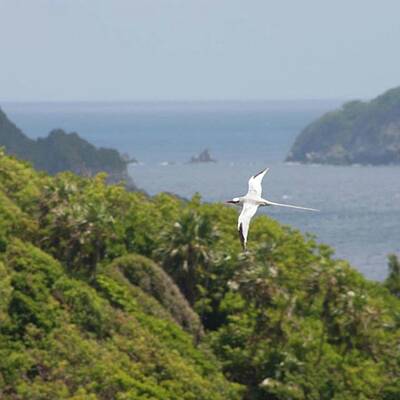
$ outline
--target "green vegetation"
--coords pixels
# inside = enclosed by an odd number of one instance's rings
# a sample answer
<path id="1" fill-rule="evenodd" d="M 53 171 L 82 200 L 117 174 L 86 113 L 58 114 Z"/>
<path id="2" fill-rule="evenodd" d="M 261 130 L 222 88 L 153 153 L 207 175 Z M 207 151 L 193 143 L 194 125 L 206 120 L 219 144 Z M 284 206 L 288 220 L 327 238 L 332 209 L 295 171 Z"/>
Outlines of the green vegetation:
<path id="1" fill-rule="evenodd" d="M 93 176 L 100 172 L 106 172 L 108 182 L 113 183 L 124 181 L 129 189 L 135 189 L 133 182 L 127 172 L 127 162 L 115 149 L 99 148 L 99 149 L 80 137 L 77 133 L 67 133 L 61 129 L 52 130 L 46 138 L 41 138 L 34 140 L 29 138 L 14 124 L 9 120 L 4 112 L 0 108 L 0 146 L 4 147 L 8 154 L 17 156 L 19 158 L 31 162 L 37 170 L 45 171 L 51 174 L 55 174 L 64 171 L 70 171 L 83 176 Z"/>
<path id="2" fill-rule="evenodd" d="M 396 255 L 395 254 L 391 254 L 390 256 L 389 254 L 389 261 L 388 265 L 389 269 L 389 274 L 386 280 L 385 281 L 385 285 L 389 290 L 390 292 L 399 298 L 400 298 L 400 262 Z"/>
<path id="3" fill-rule="evenodd" d="M 344 104 L 341 109 L 327 113 L 306 127 L 297 138 L 288 156 L 286 161 L 297 161 L 305 163 L 320 163 L 345 165 L 352 164 L 370 164 L 374 165 L 385 164 L 400 164 L 400 87 L 390 90 L 369 102 L 353 101 Z"/>
<path id="4" fill-rule="evenodd" d="M 187 203 L 165 193 L 150 198 L 141 193 L 126 191 L 122 186 L 106 185 L 104 175 L 86 179 L 67 172 L 51 177 L 1 152 L 0 157 L 0 398 L 6 400 L 79 399 L 156 400 L 206 400 L 373 399 L 394 400 L 400 397 L 400 301 L 396 295 L 399 271 L 397 258 L 390 258 L 390 275 L 384 284 L 369 282 L 344 262 L 333 258 L 331 249 L 264 216 L 256 218 L 252 227 L 249 253 L 242 253 L 236 230 L 236 210 L 217 204 L 202 204 L 198 195 Z"/>

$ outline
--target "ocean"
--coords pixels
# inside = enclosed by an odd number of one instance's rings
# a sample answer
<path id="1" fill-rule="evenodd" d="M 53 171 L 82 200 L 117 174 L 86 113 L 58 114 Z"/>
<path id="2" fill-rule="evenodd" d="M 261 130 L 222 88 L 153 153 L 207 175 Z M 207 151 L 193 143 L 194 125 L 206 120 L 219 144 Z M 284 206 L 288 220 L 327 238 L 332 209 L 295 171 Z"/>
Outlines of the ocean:
<path id="1" fill-rule="evenodd" d="M 321 209 L 319 213 L 280 208 L 260 209 L 259 213 L 265 212 L 280 222 L 313 234 L 317 240 L 335 247 L 336 257 L 346 259 L 367 277 L 376 280 L 383 280 L 387 273 L 387 254 L 400 251 L 400 167 L 388 166 L 383 167 L 355 166 L 348 167 L 287 164 L 284 160 L 294 139 L 305 126 L 325 112 L 339 106 L 341 102 L 333 100 L 314 100 L 309 101 L 221 102 L 158 102 L 150 103 L 132 102 L 110 103 L 3 103 L 2 107 L 12 121 L 32 138 L 46 136 L 51 129 L 58 128 L 77 132 L 83 137 L 98 146 L 113 147 L 138 159 L 139 164 L 130 166 L 130 172 L 136 184 L 152 195 L 164 190 L 188 198 L 198 191 L 204 201 L 221 202 L 246 193 L 249 176 L 268 166 L 270 170 L 263 183 L 263 196 L 270 200 Z M 188 160 L 207 147 L 216 163 L 188 165 Z"/>

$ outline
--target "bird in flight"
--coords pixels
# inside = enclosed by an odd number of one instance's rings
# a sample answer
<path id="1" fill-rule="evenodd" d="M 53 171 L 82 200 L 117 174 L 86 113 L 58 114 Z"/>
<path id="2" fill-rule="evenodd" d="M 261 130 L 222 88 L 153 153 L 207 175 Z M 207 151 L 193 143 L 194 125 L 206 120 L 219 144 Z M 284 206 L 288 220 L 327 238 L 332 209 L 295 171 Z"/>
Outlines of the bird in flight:
<path id="1" fill-rule="evenodd" d="M 278 206 L 313 211 L 320 211 L 315 209 L 285 204 L 276 203 L 262 198 L 262 181 L 269 168 L 266 169 L 251 177 L 248 182 L 248 193 L 244 196 L 240 197 L 236 197 L 226 202 L 237 205 L 242 205 L 243 207 L 238 219 L 238 230 L 240 239 L 244 250 L 247 250 L 247 239 L 250 222 L 252 218 L 255 214 L 259 206 Z"/>

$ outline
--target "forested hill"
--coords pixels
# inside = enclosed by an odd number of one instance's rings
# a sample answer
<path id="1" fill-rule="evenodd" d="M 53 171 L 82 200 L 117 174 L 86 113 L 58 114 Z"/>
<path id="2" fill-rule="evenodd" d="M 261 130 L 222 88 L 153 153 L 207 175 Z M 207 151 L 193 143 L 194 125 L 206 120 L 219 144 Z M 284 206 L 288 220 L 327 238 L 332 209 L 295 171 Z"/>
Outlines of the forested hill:
<path id="1" fill-rule="evenodd" d="M 395 164 L 400 164 L 400 87 L 390 90 L 369 102 L 353 101 L 344 104 L 341 109 L 326 114 L 306 127 L 297 138 L 286 160 L 307 163 L 320 163 L 344 165 L 353 164 L 370 164 L 374 165 Z"/>
<path id="2" fill-rule="evenodd" d="M 400 398 L 400 302 L 400 265 L 396 257 L 390 257 L 391 273 L 385 285 L 366 280 L 345 262 L 333 259 L 331 249 L 264 216 L 257 217 L 251 227 L 249 253 L 242 253 L 236 230 L 237 210 L 218 204 L 202 204 L 198 196 L 187 202 L 162 193 L 152 198 L 137 192 L 127 192 L 122 186 L 104 185 L 104 175 L 86 179 L 67 172 L 53 177 L 34 171 L 27 163 L 16 160 L 0 150 L 0 399 L 5 400 L 33 400 L 56 399 L 83 400 L 206 400 L 372 399 L 393 400 Z"/>
<path id="3" fill-rule="evenodd" d="M 14 123 L 10 121 L 5 113 L 0 108 L 0 147 L 3 146 L 8 154 L 15 155 L 21 159 L 29 161 L 38 169 L 53 174 L 63 171 L 71 171 L 80 175 L 87 176 L 92 176 L 102 171 L 108 173 L 108 182 L 114 182 L 125 181 L 128 187 L 134 188 L 134 184 L 127 171 L 127 163 L 120 154 L 116 150 L 96 147 L 80 137 L 77 133 L 67 133 L 60 129 L 54 130 L 45 138 L 41 138 L 34 140 L 27 137 Z"/>

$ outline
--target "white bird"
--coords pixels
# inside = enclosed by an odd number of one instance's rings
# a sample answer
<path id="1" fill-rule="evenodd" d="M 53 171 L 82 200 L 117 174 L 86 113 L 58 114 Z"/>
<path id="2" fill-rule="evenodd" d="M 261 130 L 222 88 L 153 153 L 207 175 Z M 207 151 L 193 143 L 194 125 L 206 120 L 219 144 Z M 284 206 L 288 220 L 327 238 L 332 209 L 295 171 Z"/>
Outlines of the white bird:
<path id="1" fill-rule="evenodd" d="M 247 239 L 250 222 L 252 218 L 255 214 L 259 206 L 279 206 L 312 211 L 320 211 L 315 209 L 285 204 L 276 203 L 262 198 L 262 181 L 269 168 L 266 169 L 251 177 L 248 182 L 249 187 L 248 192 L 245 196 L 233 198 L 233 199 L 226 202 L 237 205 L 244 205 L 238 219 L 238 230 L 240 239 L 244 250 L 247 248 Z"/>

